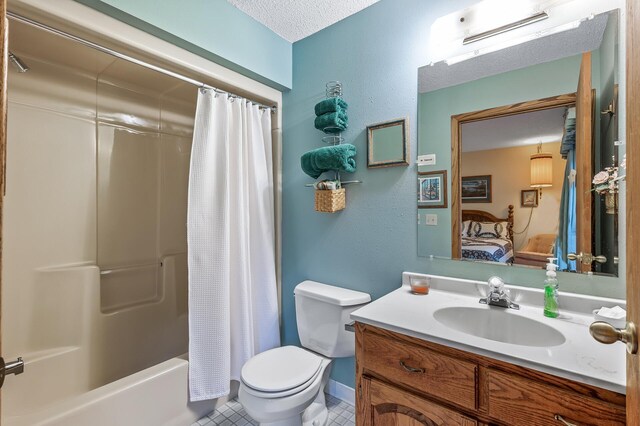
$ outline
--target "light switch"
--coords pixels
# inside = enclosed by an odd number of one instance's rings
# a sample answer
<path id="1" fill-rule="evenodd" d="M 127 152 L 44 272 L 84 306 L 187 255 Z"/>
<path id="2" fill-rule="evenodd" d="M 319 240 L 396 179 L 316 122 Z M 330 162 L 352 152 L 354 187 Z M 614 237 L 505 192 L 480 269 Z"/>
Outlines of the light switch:
<path id="1" fill-rule="evenodd" d="M 437 215 L 435 214 L 425 214 L 425 225 L 429 225 L 434 226 L 432 225 L 437 225 Z"/>

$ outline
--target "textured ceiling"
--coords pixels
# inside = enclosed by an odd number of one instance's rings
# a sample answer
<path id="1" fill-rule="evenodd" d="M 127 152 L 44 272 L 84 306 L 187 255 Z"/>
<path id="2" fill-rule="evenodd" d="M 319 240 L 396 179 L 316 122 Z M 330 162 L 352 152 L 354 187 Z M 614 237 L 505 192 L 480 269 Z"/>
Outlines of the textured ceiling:
<path id="1" fill-rule="evenodd" d="M 508 116 L 492 119 L 468 123 L 464 123 L 461 127 L 462 135 L 462 151 L 465 152 L 521 146 L 560 141 L 563 135 L 565 107 L 556 108 Z"/>
<path id="2" fill-rule="evenodd" d="M 431 66 L 423 66 L 418 71 L 418 79 L 419 93 L 424 93 L 498 74 L 583 53 L 597 49 L 600 45 L 607 23 L 608 13 L 596 16 L 593 20 L 582 22 L 578 28 L 544 37 L 525 43 L 504 49 L 451 65 L 440 62 Z"/>
<path id="3" fill-rule="evenodd" d="M 227 0 L 228 2 L 263 24 L 288 41 L 293 42 L 300 40 L 349 16 L 375 3 L 380 0 L 316 0 L 312 1 L 292 0 Z"/>

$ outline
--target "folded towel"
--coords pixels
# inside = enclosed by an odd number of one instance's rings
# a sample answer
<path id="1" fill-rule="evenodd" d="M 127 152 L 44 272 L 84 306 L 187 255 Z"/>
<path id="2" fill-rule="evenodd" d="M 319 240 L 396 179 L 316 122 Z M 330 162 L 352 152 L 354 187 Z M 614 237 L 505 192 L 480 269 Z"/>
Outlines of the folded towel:
<path id="1" fill-rule="evenodd" d="M 347 172 L 354 172 L 356 169 L 355 154 L 356 156 L 356 147 L 351 144 L 345 144 L 341 145 L 324 147 L 313 150 L 306 153 L 301 157 L 301 165 L 304 172 L 308 175 L 315 179 L 319 177 L 324 172 L 332 170 L 337 170 Z"/>
<path id="2" fill-rule="evenodd" d="M 344 111 L 348 109 L 348 105 L 342 98 L 338 97 L 329 98 L 319 102 L 315 106 L 315 111 L 316 117 L 326 113 Z"/>
<path id="3" fill-rule="evenodd" d="M 316 129 L 324 131 L 326 133 L 338 133 L 345 130 L 348 126 L 348 118 L 345 112 L 335 112 L 331 113 L 327 113 L 316 117 L 314 124 Z"/>

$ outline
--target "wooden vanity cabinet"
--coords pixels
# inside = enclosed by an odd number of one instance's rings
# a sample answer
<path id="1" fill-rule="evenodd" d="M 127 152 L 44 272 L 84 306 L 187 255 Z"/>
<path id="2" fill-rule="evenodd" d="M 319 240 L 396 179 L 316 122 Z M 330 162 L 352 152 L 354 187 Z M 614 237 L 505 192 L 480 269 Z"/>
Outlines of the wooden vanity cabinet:
<path id="1" fill-rule="evenodd" d="M 425 425 L 505 425 L 540 426 L 573 424 L 578 425 L 625 425 L 625 396 L 617 393 L 493 359 L 363 324 L 356 323 L 356 422 L 358 426 Z"/>

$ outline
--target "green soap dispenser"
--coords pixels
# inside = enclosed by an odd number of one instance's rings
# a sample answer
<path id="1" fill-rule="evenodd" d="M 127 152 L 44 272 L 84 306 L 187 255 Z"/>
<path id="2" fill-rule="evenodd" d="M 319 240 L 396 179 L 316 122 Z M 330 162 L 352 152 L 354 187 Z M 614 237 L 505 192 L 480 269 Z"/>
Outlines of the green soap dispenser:
<path id="1" fill-rule="evenodd" d="M 558 267 L 554 262 L 558 258 L 548 258 L 546 277 L 544 284 L 544 314 L 546 317 L 555 318 L 559 316 L 558 297 L 558 283 L 556 271 Z"/>

